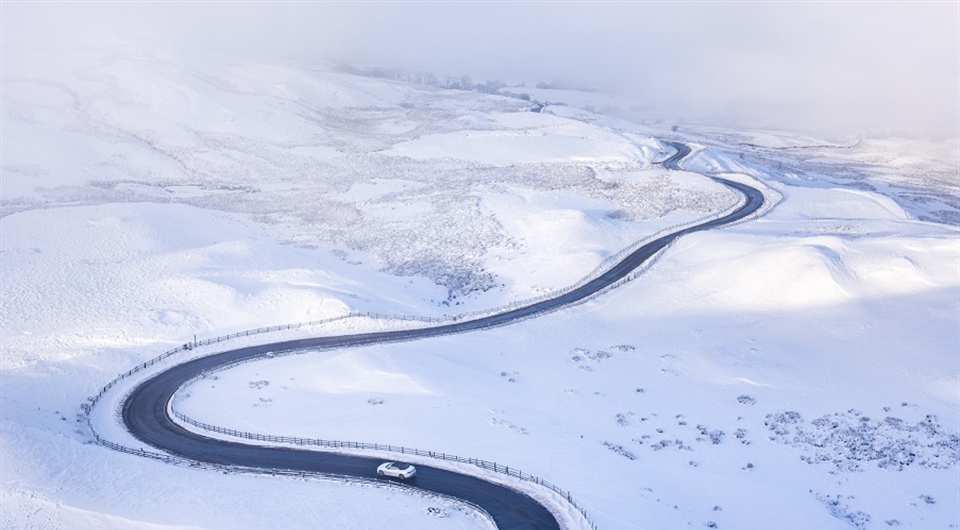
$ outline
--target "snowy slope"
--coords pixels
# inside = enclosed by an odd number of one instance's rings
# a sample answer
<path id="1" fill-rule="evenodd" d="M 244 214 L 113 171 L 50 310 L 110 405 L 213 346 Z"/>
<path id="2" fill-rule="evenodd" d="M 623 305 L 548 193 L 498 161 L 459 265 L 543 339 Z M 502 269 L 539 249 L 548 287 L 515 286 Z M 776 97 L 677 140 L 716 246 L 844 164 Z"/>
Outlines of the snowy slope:
<path id="1" fill-rule="evenodd" d="M 761 220 L 683 238 L 640 278 L 584 305 L 507 328 L 416 343 L 293 356 L 236 367 L 193 385 L 177 396 L 177 409 L 208 423 L 261 432 L 402 444 L 505 462 L 570 489 L 602 529 L 715 525 L 721 528 L 946 528 L 958 522 L 959 342 L 957 324 L 960 252 L 956 227 L 924 221 L 894 193 L 850 185 L 789 159 L 789 174 L 775 172 L 789 157 L 760 150 L 741 160 L 736 143 L 710 132 L 696 139 L 705 149 L 680 173 L 656 166 L 668 153 L 656 139 L 676 134 L 570 107 L 533 115 L 521 100 L 361 78 L 294 61 L 261 64 L 230 58 L 177 56 L 131 45 L 124 48 L 61 50 L 4 48 L 2 186 L 0 190 L 0 326 L 2 525 L 13 527 L 191 528 L 378 527 L 387 515 L 405 528 L 485 528 L 486 520 L 453 502 L 333 481 L 245 476 L 170 466 L 96 447 L 77 416 L 81 402 L 118 373 L 183 342 L 249 328 L 337 316 L 353 310 L 431 316 L 486 309 L 536 296 L 576 281 L 618 250 L 663 229 L 725 210 L 736 197 L 694 171 L 717 171 L 768 186 L 776 207 Z M 943 183 L 927 186 L 943 197 Z"/>
<path id="2" fill-rule="evenodd" d="M 501 460 L 568 486 L 595 515 L 601 528 L 657 528 L 714 523 L 727 528 L 838 528 L 869 518 L 873 528 L 894 520 L 909 528 L 950 526 L 956 514 L 958 372 L 954 355 L 957 263 L 954 231 L 900 220 L 851 220 L 843 232 L 822 221 L 800 221 L 776 211 L 761 221 L 719 234 L 704 233 L 683 240 L 644 277 L 591 303 L 512 328 L 411 344 L 292 356 L 237 367 L 186 388 L 176 408 L 198 420 L 247 431 L 401 444 Z M 846 208 L 844 192 L 838 191 L 838 208 Z M 842 428 L 824 428 L 824 421 L 837 422 Z"/>

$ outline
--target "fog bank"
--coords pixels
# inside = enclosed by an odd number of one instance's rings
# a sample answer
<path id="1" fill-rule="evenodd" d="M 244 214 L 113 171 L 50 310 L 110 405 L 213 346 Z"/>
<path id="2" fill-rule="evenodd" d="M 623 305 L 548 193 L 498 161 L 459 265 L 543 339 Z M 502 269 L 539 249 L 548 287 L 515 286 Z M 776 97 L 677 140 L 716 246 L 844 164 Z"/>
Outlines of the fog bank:
<path id="1" fill-rule="evenodd" d="M 832 133 L 887 133 L 934 137 L 957 137 L 960 118 L 960 38 L 957 25 L 960 9 L 957 3 L 534 3 L 97 3 L 2 4 L 4 50 L 28 45 L 73 47 L 77 41 L 132 42 L 188 57 L 194 53 L 221 53 L 239 60 L 267 60 L 290 54 L 451 74 L 469 74 L 476 80 L 494 79 L 536 81 L 560 80 L 636 97 L 666 117 Z"/>

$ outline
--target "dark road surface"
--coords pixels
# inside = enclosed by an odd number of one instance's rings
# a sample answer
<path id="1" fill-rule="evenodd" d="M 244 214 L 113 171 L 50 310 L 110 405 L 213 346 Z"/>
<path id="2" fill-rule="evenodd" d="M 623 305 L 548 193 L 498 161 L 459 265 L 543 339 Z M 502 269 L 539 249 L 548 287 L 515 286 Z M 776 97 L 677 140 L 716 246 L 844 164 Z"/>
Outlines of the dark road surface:
<path id="1" fill-rule="evenodd" d="M 713 179 L 743 195 L 746 200 L 738 209 L 722 217 L 660 237 L 645 244 L 598 277 L 564 294 L 499 314 L 428 328 L 303 339 L 242 348 L 210 355 L 172 367 L 139 385 L 123 404 L 122 417 L 127 429 L 140 441 L 165 451 L 191 460 L 269 470 L 276 469 L 321 473 L 377 480 L 376 467 L 385 460 L 380 459 L 279 447 L 265 447 L 215 439 L 187 431 L 172 421 L 167 412 L 167 405 L 178 388 L 197 375 L 237 361 L 261 357 L 266 354 L 311 349 L 333 349 L 377 343 L 399 342 L 484 329 L 503 325 L 546 312 L 553 311 L 585 299 L 624 278 L 631 272 L 682 235 L 724 226 L 755 213 L 763 204 L 763 193 L 747 185 L 719 178 Z M 421 489 L 465 500 L 484 509 L 501 529 L 560 529 L 559 524 L 549 510 L 525 494 L 475 477 L 417 464 L 418 473 L 414 486 Z M 685 144 L 667 143 L 678 151 L 662 164 L 669 169 L 679 169 L 678 163 L 692 151 Z"/>

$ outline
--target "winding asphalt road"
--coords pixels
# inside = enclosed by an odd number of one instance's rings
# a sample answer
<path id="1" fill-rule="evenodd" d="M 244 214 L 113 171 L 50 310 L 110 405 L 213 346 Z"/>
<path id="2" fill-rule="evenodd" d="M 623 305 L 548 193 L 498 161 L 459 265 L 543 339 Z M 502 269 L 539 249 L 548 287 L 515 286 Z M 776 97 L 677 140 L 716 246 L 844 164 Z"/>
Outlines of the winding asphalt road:
<path id="1" fill-rule="evenodd" d="M 682 235 L 723 226 L 742 219 L 756 212 L 763 205 L 763 196 L 760 191 L 746 185 L 721 178 L 710 177 L 744 196 L 745 202 L 734 211 L 719 218 L 660 237 L 642 246 L 598 277 L 573 290 L 549 299 L 494 315 L 428 328 L 303 339 L 237 349 L 214 354 L 175 366 L 140 384 L 123 403 L 122 418 L 128 430 L 140 441 L 170 453 L 192 460 L 267 470 L 279 469 L 322 473 L 377 480 L 376 467 L 384 460 L 364 457 L 280 447 L 264 447 L 211 438 L 183 429 L 168 416 L 167 405 L 177 390 L 194 376 L 234 362 L 261 357 L 266 354 L 311 349 L 334 349 L 378 343 L 406 341 L 491 328 L 559 309 L 585 299 L 624 278 L 631 272 Z M 465 500 L 484 509 L 501 529 L 559 529 L 559 524 L 549 510 L 525 494 L 474 477 L 418 464 L 417 488 Z M 662 164 L 669 169 L 679 169 L 679 162 L 691 152 L 690 147 L 680 143 L 668 143 L 678 151 Z"/>

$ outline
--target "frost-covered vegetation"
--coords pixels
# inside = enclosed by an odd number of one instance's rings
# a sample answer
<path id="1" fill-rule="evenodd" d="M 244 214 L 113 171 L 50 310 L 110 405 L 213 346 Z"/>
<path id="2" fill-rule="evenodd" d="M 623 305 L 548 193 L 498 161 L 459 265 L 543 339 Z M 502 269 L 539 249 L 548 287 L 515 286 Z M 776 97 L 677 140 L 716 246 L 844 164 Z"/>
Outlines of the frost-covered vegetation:
<path id="1" fill-rule="evenodd" d="M 706 214 L 731 203 L 731 195 L 720 188 L 693 188 L 660 172 L 645 172 L 652 163 L 630 138 L 576 122 L 532 114 L 512 99 L 395 83 L 376 83 L 333 72 L 307 74 L 293 66 L 231 65 L 197 72 L 137 50 L 101 61 L 91 54 L 67 72 L 52 72 L 10 52 L 8 69 L 23 73 L 5 84 L 8 119 L 4 168 L 7 183 L 0 198 L 4 215 L 52 207 L 144 202 L 185 204 L 199 208 L 245 215 L 260 223 L 277 226 L 291 243 L 304 247 L 333 246 L 362 253 L 387 274 L 426 277 L 446 291 L 439 303 L 499 287 L 502 282 L 483 267 L 490 251 L 515 249 L 518 244 L 484 203 L 490 195 L 525 190 L 531 193 L 572 192 L 604 202 L 608 220 L 641 221 L 684 212 Z M 430 153 L 429 143 L 476 135 L 470 152 Z M 498 137 L 526 143 L 515 155 L 499 153 Z M 146 89 L 149 84 L 179 87 L 174 98 Z M 32 141 L 46 133 L 60 138 L 52 146 Z M 98 154 L 90 165 L 72 153 L 85 151 Z M 390 149 L 408 145 L 398 157 Z M 563 147 L 567 141 L 575 143 L 573 152 Z M 55 164 L 39 162 L 49 156 Z"/>
<path id="2" fill-rule="evenodd" d="M 799 413 L 790 411 L 767 415 L 766 424 L 772 433 L 771 440 L 801 448 L 804 453 L 803 460 L 811 464 L 822 463 L 832 464 L 838 471 L 860 471 L 864 463 L 871 463 L 881 468 L 899 471 L 912 465 L 937 469 L 948 469 L 955 468 L 960 457 L 960 434 L 942 426 L 934 415 L 927 415 L 919 422 L 910 422 L 894 416 L 887 416 L 876 421 L 852 408 L 844 413 L 833 413 L 805 423 Z"/>

